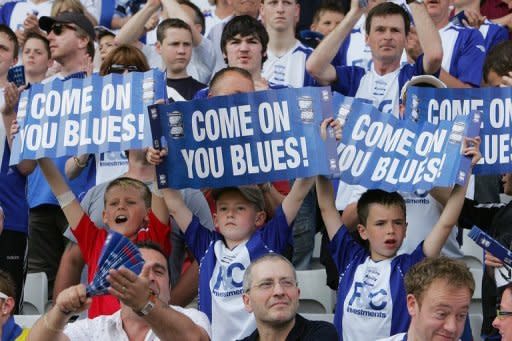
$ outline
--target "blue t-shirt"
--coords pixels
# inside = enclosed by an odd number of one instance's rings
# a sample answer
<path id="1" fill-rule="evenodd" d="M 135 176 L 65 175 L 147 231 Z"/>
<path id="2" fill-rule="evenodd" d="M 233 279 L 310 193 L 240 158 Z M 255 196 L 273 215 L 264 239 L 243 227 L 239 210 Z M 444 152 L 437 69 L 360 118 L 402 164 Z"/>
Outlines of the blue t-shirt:
<path id="1" fill-rule="evenodd" d="M 480 32 L 475 29 L 457 26 L 451 23 L 439 30 L 441 38 L 443 53 L 442 68 L 452 76 L 457 78 L 461 81 L 469 84 L 475 87 L 479 87 L 482 79 L 482 71 L 486 53 L 484 38 Z"/>
<path id="2" fill-rule="evenodd" d="M 336 71 L 337 79 L 332 85 L 332 89 L 346 96 L 361 98 L 366 100 L 377 108 L 382 112 L 391 113 L 398 117 L 399 100 L 400 92 L 405 83 L 414 76 L 426 74 L 423 67 L 423 55 L 420 55 L 415 64 L 407 64 L 403 65 L 394 71 L 381 76 L 375 73 L 373 64 L 370 70 L 356 66 L 349 66 L 335 67 Z M 438 73 L 434 75 L 438 77 Z"/>
<path id="3" fill-rule="evenodd" d="M 501 25 L 492 22 L 486 19 L 479 29 L 480 32 L 484 38 L 486 52 L 488 53 L 492 47 L 503 41 L 507 41 L 509 37 L 507 28 Z"/>
<path id="4" fill-rule="evenodd" d="M 249 240 L 230 250 L 225 246 L 223 236 L 217 232 L 211 231 L 201 225 L 198 218 L 194 216 L 185 233 L 185 239 L 195 257 L 199 262 L 199 309 L 207 315 L 212 324 L 212 340 L 233 340 L 245 337 L 252 333 L 256 327 L 254 317 L 245 310 L 242 299 L 243 287 L 243 275 L 250 262 L 269 252 L 282 253 L 291 242 L 292 228 L 287 222 L 282 207 L 276 209 L 274 217 L 261 228 L 255 231 Z"/>
<path id="5" fill-rule="evenodd" d="M 405 254 L 377 262 L 371 261 L 370 252 L 350 236 L 346 227 L 342 226 L 331 241 L 329 246 L 334 261 L 340 274 L 334 323 L 340 336 L 340 340 L 372 340 L 407 331 L 410 320 L 406 304 L 406 293 L 403 279 L 406 272 L 415 264 L 422 260 L 425 256 L 423 252 L 423 243 L 420 243 L 412 254 Z"/>

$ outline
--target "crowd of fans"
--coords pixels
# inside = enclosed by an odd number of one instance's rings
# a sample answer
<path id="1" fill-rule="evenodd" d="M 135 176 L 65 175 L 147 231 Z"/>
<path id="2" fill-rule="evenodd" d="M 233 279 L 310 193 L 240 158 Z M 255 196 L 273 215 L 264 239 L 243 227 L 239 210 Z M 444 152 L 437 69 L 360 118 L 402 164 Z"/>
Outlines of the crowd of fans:
<path id="1" fill-rule="evenodd" d="M 512 195 L 512 175 L 473 176 L 467 185 L 434 189 L 429 193 L 389 193 L 317 177 L 218 189 L 156 189 L 154 168 L 167 156 L 167 150 L 131 150 L 24 161 L 9 167 L 10 148 L 18 129 L 16 113 L 20 93 L 31 84 L 115 73 L 143 72 L 155 67 L 165 71 L 168 101 L 180 101 L 287 87 L 326 86 L 343 95 L 365 99 L 383 112 L 403 118 L 403 89 L 412 78 L 428 86 L 455 88 L 512 87 L 512 2 L 508 0 L 350 0 L 301 1 L 297 0 L 24 0 L 0 2 L 0 227 L 0 333 L 26 337 L 27 331 L 16 327 L 9 315 L 22 313 L 23 287 L 27 272 L 46 272 L 53 306 L 35 325 L 29 337 L 37 340 L 64 339 L 140 338 L 237 340 L 286 339 L 287 334 L 312 340 L 322 338 L 348 340 L 419 340 L 430 333 L 439 333 L 453 340 L 470 340 L 469 305 L 475 286 L 463 264 L 449 260 L 462 258 L 460 231 L 476 224 L 510 248 L 511 204 L 500 203 L 500 193 Z M 324 235 L 322 258 L 328 273 L 328 285 L 338 293 L 333 325 L 315 324 L 296 314 L 299 295 L 295 271 L 310 269 L 315 235 L 320 230 Z M 89 298 L 80 282 L 83 270 L 89 282 L 93 278 L 108 229 L 120 232 L 138 244 L 146 262 L 140 277 L 125 269 L 111 272 L 109 295 Z M 474 326 L 485 340 L 499 340 L 504 312 L 494 310 L 501 300 L 493 269 L 504 266 L 498 258 L 486 255 L 482 299 L 483 326 Z M 480 137 L 469 136 L 463 152 L 474 164 L 479 160 Z M 8 77 L 9 69 L 23 65 L 26 85 L 15 85 Z M 89 319 L 68 324 L 71 316 L 87 310 Z M 428 324 L 428 313 L 421 309 L 431 309 L 438 324 Z M 319 130 L 331 125 L 339 134 L 338 123 L 328 119 Z M 198 310 L 183 308 L 197 303 Z M 441 253 L 450 258 L 436 258 Z"/>

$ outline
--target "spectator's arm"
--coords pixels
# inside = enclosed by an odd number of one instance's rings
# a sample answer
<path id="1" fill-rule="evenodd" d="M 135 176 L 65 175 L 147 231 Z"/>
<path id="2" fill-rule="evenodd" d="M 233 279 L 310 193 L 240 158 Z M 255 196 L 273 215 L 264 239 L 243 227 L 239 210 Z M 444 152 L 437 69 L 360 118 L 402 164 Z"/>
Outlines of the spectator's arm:
<path id="1" fill-rule="evenodd" d="M 328 235 L 329 239 L 332 240 L 343 223 L 338 211 L 335 206 L 334 196 L 334 192 L 332 184 L 329 179 L 323 176 L 318 175 L 316 179 L 316 188 L 318 204 L 320 209 L 321 215 L 325 225 Z"/>
<path id="2" fill-rule="evenodd" d="M 353 202 L 353 203 L 348 204 L 344 210 L 343 209 L 342 220 L 349 230 L 353 230 L 356 229 L 359 222 L 359 220 L 357 212 L 357 202 Z"/>
<path id="3" fill-rule="evenodd" d="M 164 9 L 167 13 L 170 18 L 177 18 L 182 20 L 187 23 L 190 27 L 192 31 L 192 41 L 194 46 L 198 46 L 201 42 L 203 38 L 200 27 L 194 23 L 194 18 L 191 18 L 190 16 L 181 6 L 176 0 L 166 0 L 161 2 Z"/>
<path id="4" fill-rule="evenodd" d="M 77 243 L 69 242 L 61 258 L 55 281 L 53 293 L 54 303 L 56 299 L 63 290 L 72 286 L 80 283 L 81 273 L 85 264 L 84 260 L 79 247 Z"/>
<path id="5" fill-rule="evenodd" d="M 471 88 L 473 87 L 469 84 L 461 81 L 457 78 L 451 75 L 443 69 L 441 69 L 439 79 L 444 82 L 447 86 L 449 88 Z"/>
<path id="6" fill-rule="evenodd" d="M 132 17 L 132 16 L 121 17 L 116 15 L 115 14 L 112 18 L 111 23 L 111 28 L 114 29 L 121 29 L 125 24 L 129 22 Z"/>
<path id="7" fill-rule="evenodd" d="M 137 41 L 145 32 L 145 24 L 149 21 L 151 17 L 160 7 L 160 0 L 149 0 L 144 6 L 123 25 L 114 40 L 117 45 L 124 44 L 129 44 Z M 112 19 L 113 22 L 116 17 Z"/>
<path id="8" fill-rule="evenodd" d="M 306 196 L 310 190 L 314 183 L 316 177 L 310 177 L 308 178 L 302 178 L 296 179 L 288 195 L 284 199 L 282 203 L 282 208 L 288 224 L 289 225 L 294 221 L 297 214 Z"/>
<path id="9" fill-rule="evenodd" d="M 419 41 L 424 53 L 423 62 L 423 68 L 427 74 L 434 74 L 440 70 L 443 54 L 440 35 L 433 22 L 424 5 L 416 2 L 409 4 L 415 24 L 417 34 Z"/>
<path id="10" fill-rule="evenodd" d="M 72 180 L 80 175 L 83 170 L 87 165 L 89 158 L 90 154 L 83 154 L 79 156 L 74 156 L 67 159 L 65 165 L 65 174 L 68 179 Z"/>
<path id="11" fill-rule="evenodd" d="M 170 215 L 173 217 L 181 231 L 185 233 L 193 217 L 192 213 L 186 205 L 184 201 L 183 197 L 180 191 L 175 189 L 167 188 L 165 189 L 161 189 L 162 194 L 163 192 L 164 199 L 169 211 Z"/>
<path id="12" fill-rule="evenodd" d="M 265 210 L 268 218 L 272 217 L 275 210 L 279 205 L 281 205 L 286 195 L 281 194 L 272 184 L 271 182 L 266 182 L 268 183 L 258 185 L 263 194 L 265 203 Z"/>
<path id="13" fill-rule="evenodd" d="M 335 28 L 331 33 L 326 36 L 312 53 L 306 63 L 306 70 L 322 85 L 328 85 L 334 82 L 337 77 L 335 68 L 331 65 L 331 61 L 333 60 L 342 43 L 350 33 L 353 27 L 357 22 L 363 13 L 363 9 L 359 8 L 358 0 L 351 0 L 351 8 L 345 17 Z"/>
<path id="14" fill-rule="evenodd" d="M 502 17 L 493 19 L 491 21 L 495 23 L 499 24 L 508 28 L 509 31 L 512 31 L 512 13 L 511 13 Z"/>
<path id="15" fill-rule="evenodd" d="M 173 285 L 170 304 L 185 307 L 192 302 L 192 301 L 196 296 L 198 292 L 199 270 L 199 266 L 196 260 L 194 260 L 185 272 L 181 274 L 178 281 L 174 287 Z"/>

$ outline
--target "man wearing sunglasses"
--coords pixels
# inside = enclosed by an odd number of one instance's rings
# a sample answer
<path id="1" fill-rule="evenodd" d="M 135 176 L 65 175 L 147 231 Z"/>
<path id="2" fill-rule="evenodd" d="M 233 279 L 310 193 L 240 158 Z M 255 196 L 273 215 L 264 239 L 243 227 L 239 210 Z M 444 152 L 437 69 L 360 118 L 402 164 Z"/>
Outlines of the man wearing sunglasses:
<path id="1" fill-rule="evenodd" d="M 444 256 L 426 259 L 412 267 L 405 276 L 406 298 L 407 308 L 412 320 L 407 333 L 401 333 L 378 341 L 400 341 L 405 340 L 409 341 L 426 340 L 449 340 L 454 341 L 459 340 L 463 331 L 475 287 L 475 283 L 471 273 L 464 263 Z"/>

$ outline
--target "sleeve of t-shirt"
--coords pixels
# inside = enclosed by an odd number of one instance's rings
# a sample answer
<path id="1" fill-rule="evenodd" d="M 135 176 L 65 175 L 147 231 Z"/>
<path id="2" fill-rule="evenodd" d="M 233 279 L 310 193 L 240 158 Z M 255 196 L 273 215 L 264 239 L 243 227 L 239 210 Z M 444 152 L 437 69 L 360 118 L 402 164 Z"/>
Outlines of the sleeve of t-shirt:
<path id="1" fill-rule="evenodd" d="M 291 236 L 292 232 L 292 225 L 288 225 L 284 212 L 281 205 L 275 209 L 273 218 L 270 220 L 259 230 L 255 233 L 260 233 L 262 239 L 268 247 L 278 252 L 283 252 L 287 246 Z"/>
<path id="2" fill-rule="evenodd" d="M 363 246 L 362 246 L 350 236 L 347 228 L 343 225 L 337 232 L 329 244 L 330 251 L 333 259 L 336 265 L 339 272 L 343 273 L 350 261 L 356 257 L 364 257 L 368 253 Z"/>
<path id="3" fill-rule="evenodd" d="M 149 218 L 149 229 L 148 233 L 149 235 L 149 239 L 157 243 L 163 247 L 163 251 L 165 252 L 167 256 L 170 255 L 171 250 L 170 237 L 170 226 L 161 222 L 154 214 L 150 209 L 148 216 Z"/>
<path id="4" fill-rule="evenodd" d="M 203 226 L 201 224 L 197 216 L 193 216 L 192 220 L 187 229 L 185 233 L 185 239 L 187 244 L 197 260 L 201 260 L 208 248 L 210 244 L 215 238 L 215 232 L 211 231 Z"/>
<path id="5" fill-rule="evenodd" d="M 479 87 L 481 82 L 483 66 L 486 54 L 485 47 L 485 43 L 482 35 L 477 29 L 471 29 L 467 39 L 464 44 L 461 44 L 461 50 L 455 63 L 456 67 L 453 76 L 458 78 L 461 81 L 469 84 L 475 87 Z"/>
<path id="6" fill-rule="evenodd" d="M 411 254 L 403 254 L 399 256 L 398 257 L 402 271 L 404 272 L 404 274 L 414 265 L 422 260 L 426 257 L 423 251 L 423 246 L 424 242 L 422 241 Z"/>
<path id="7" fill-rule="evenodd" d="M 505 41 L 509 39 L 508 29 L 503 26 L 499 25 L 493 25 L 496 29 L 496 30 L 493 35 L 492 33 L 491 39 L 486 45 L 487 50 L 486 52 L 488 53 L 490 49 L 499 43 Z M 488 34 L 491 33 L 490 31 Z"/>
<path id="8" fill-rule="evenodd" d="M 90 259 L 94 258 L 94 253 L 98 250 L 92 245 L 96 245 L 98 239 L 103 238 L 103 240 L 106 233 L 105 230 L 97 228 L 91 220 L 87 214 L 83 214 L 82 218 L 76 228 L 72 230 L 73 234 L 77 240 L 79 247 L 84 258 L 84 261 L 88 264 Z"/>
<path id="9" fill-rule="evenodd" d="M 183 308 L 179 306 L 170 306 L 173 308 L 177 311 L 183 314 L 193 321 L 196 325 L 204 329 L 207 333 L 210 338 L 211 336 L 211 326 L 208 317 L 202 312 L 198 310 L 190 308 Z"/>
<path id="10" fill-rule="evenodd" d="M 193 215 L 198 217 L 201 224 L 210 230 L 214 230 L 214 226 L 211 212 L 208 204 L 203 194 L 200 190 L 190 189 L 185 189 L 181 191 L 183 195 L 184 201 L 186 205 L 192 213 Z"/>
<path id="11" fill-rule="evenodd" d="M 72 323 L 68 323 L 65 328 L 63 332 L 70 340 L 77 341 L 88 341 L 93 339 L 93 335 L 91 334 L 93 330 L 93 326 L 90 325 L 92 320 L 86 318 Z"/>
<path id="12" fill-rule="evenodd" d="M 360 83 L 361 78 L 365 75 L 365 71 L 363 68 L 356 66 L 342 66 L 340 67 L 335 67 L 337 77 L 335 82 L 331 84 L 333 92 L 334 90 L 346 96 L 355 96 Z"/>

